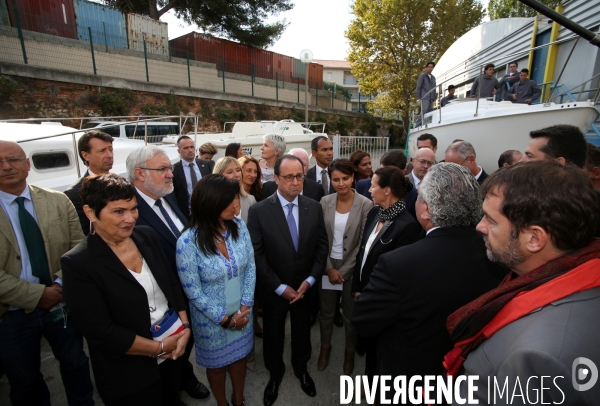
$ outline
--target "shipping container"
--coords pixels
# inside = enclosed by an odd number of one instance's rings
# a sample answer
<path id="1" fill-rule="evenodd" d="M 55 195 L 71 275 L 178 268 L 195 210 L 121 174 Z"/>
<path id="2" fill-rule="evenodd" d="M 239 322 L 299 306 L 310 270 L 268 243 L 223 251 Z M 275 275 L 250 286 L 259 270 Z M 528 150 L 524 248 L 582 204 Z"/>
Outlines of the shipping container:
<path id="1" fill-rule="evenodd" d="M 127 27 L 124 14 L 117 10 L 100 4 L 91 2 L 84 0 L 73 0 L 74 9 L 77 26 L 77 33 L 80 40 L 89 42 L 89 28 L 91 28 L 93 42 L 99 45 L 102 45 L 126 49 L 128 47 L 127 32 Z"/>
<path id="2" fill-rule="evenodd" d="M 73 0 L 7 0 L 6 4 L 10 13 L 11 25 L 17 27 L 15 8 L 17 9 L 21 28 L 25 30 L 33 31 L 68 38 L 77 39 L 77 32 L 76 23 L 73 5 Z"/>
<path id="3" fill-rule="evenodd" d="M 251 65 L 254 66 L 254 76 L 267 79 L 273 79 L 273 52 L 257 48 L 251 48 L 250 61 Z"/>
<path id="4" fill-rule="evenodd" d="M 8 13 L 8 8 L 7 8 L 5 0 L 0 0 L 0 25 L 3 25 L 10 26 L 10 17 Z"/>
<path id="5" fill-rule="evenodd" d="M 274 75 L 273 79 L 275 79 L 275 73 L 277 73 L 277 77 L 278 81 L 283 82 L 291 82 L 292 80 L 294 64 L 294 58 L 289 56 L 281 55 L 283 54 L 273 53 L 273 65 Z"/>
<path id="6" fill-rule="evenodd" d="M 310 87 L 315 87 L 321 89 L 323 88 L 323 65 L 318 64 L 314 63 L 309 63 L 309 83 Z"/>
<path id="7" fill-rule="evenodd" d="M 250 47 L 239 43 L 227 40 L 222 40 L 224 48 L 225 71 L 227 72 L 245 75 L 251 75 L 250 66 Z"/>
<path id="8" fill-rule="evenodd" d="M 132 13 L 127 13 L 127 33 L 129 49 L 140 51 L 144 52 L 144 40 L 146 44 L 146 51 L 149 53 L 164 55 L 169 55 L 168 30 L 168 24 L 152 19 L 148 17 Z"/>
<path id="9" fill-rule="evenodd" d="M 193 32 L 169 41 L 171 56 L 182 58 L 186 58 L 186 51 L 189 51 L 189 58 L 193 60 L 216 64 L 219 70 L 221 67 L 221 62 L 224 56 L 222 40 L 207 34 Z"/>

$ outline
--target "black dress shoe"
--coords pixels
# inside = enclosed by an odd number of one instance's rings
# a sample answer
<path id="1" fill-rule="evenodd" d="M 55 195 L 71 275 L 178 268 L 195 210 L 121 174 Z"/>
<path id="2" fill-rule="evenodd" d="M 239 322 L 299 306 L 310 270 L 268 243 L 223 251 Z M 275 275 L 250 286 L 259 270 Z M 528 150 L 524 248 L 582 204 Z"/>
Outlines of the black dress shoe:
<path id="1" fill-rule="evenodd" d="M 278 396 L 278 388 L 281 382 L 282 377 L 276 379 L 272 378 L 269 381 L 264 391 L 264 395 L 263 402 L 264 406 L 272 406 L 275 402 Z"/>
<path id="2" fill-rule="evenodd" d="M 210 391 L 200 382 L 198 382 L 194 387 L 184 389 L 187 394 L 191 397 L 195 399 L 204 399 L 206 398 L 210 395 Z"/>
<path id="3" fill-rule="evenodd" d="M 314 397 L 316 396 L 316 390 L 314 382 L 307 372 L 300 374 L 295 373 L 296 377 L 300 380 L 301 385 L 301 389 L 309 396 Z"/>
<path id="4" fill-rule="evenodd" d="M 334 320 L 334 324 L 338 327 L 342 327 L 343 325 L 343 318 L 341 313 L 339 312 L 338 311 L 335 315 Z"/>

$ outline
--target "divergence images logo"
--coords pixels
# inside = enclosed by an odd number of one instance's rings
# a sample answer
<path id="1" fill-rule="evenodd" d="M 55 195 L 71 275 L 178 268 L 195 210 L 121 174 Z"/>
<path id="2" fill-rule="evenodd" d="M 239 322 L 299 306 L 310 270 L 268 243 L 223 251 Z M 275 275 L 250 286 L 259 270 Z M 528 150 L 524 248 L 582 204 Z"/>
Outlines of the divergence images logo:
<path id="1" fill-rule="evenodd" d="M 592 388 L 596 383 L 598 379 L 598 369 L 594 362 L 587 358 L 583 357 L 580 357 L 575 359 L 572 365 L 572 379 L 573 387 L 578 391 L 586 391 Z M 586 383 L 578 383 L 587 381 Z"/>

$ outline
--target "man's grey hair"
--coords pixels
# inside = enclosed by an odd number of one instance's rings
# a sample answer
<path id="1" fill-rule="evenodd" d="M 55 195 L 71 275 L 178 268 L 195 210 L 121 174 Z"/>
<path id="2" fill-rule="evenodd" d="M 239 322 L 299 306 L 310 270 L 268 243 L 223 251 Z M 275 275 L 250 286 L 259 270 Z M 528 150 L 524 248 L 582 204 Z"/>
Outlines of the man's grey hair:
<path id="1" fill-rule="evenodd" d="M 270 141 L 273 145 L 273 149 L 279 151 L 278 157 L 280 157 L 285 154 L 286 148 L 286 142 L 284 137 L 280 135 L 276 134 L 267 134 L 263 136 L 263 140 L 266 141 Z"/>
<path id="2" fill-rule="evenodd" d="M 467 159 L 471 155 L 476 156 L 475 150 L 472 144 L 466 141 L 459 141 L 452 144 L 447 148 L 445 152 L 447 153 L 450 151 L 455 152 L 463 161 Z"/>
<path id="3" fill-rule="evenodd" d="M 298 154 L 301 154 L 308 159 L 309 159 L 309 156 L 306 150 L 302 148 L 294 148 L 289 151 L 288 150 L 288 154 L 298 156 Z"/>
<path id="4" fill-rule="evenodd" d="M 479 193 L 479 185 L 477 181 L 467 168 L 457 164 L 444 162 L 431 167 L 419 185 L 419 198 L 421 202 L 427 203 L 431 216 L 431 222 L 435 225 L 443 228 L 456 227 L 475 227 L 482 217 L 482 198 Z"/>
<path id="5" fill-rule="evenodd" d="M 145 146 L 136 149 L 131 152 L 128 156 L 126 160 L 126 164 L 127 174 L 129 180 L 136 180 L 135 169 L 146 166 L 146 162 L 154 157 L 159 154 L 167 155 L 164 150 L 158 147 L 154 146 Z"/>

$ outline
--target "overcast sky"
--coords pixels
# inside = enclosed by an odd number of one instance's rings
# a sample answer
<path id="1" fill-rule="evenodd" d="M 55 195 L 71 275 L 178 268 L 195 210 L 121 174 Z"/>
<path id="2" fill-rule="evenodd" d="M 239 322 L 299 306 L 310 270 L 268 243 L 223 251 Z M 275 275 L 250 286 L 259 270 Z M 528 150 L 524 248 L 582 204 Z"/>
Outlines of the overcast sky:
<path id="1" fill-rule="evenodd" d="M 286 19 L 289 25 L 278 41 L 269 50 L 285 55 L 299 58 L 302 49 L 308 49 L 312 51 L 315 59 L 345 60 L 348 53 L 348 42 L 344 35 L 353 17 L 350 6 L 353 0 L 294 0 L 295 5 L 293 9 L 278 16 L 272 20 Z M 195 27 L 186 26 L 176 19 L 171 11 L 160 20 L 169 23 L 169 40 L 194 31 Z M 489 0 L 483 0 L 483 4 L 486 8 Z"/>

